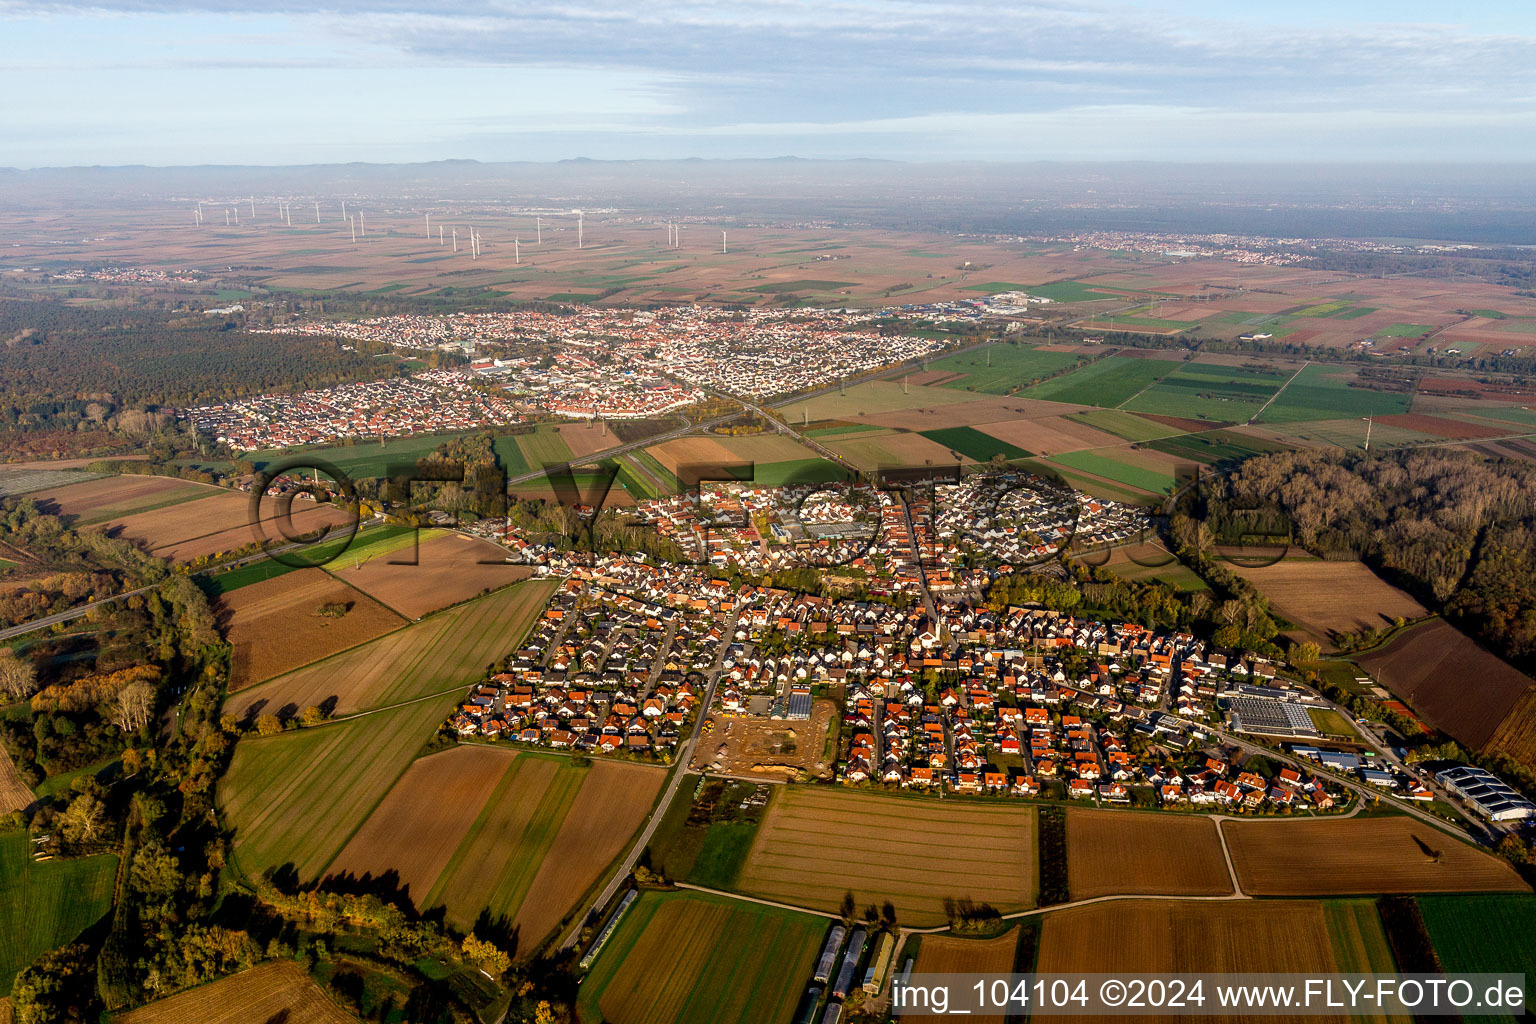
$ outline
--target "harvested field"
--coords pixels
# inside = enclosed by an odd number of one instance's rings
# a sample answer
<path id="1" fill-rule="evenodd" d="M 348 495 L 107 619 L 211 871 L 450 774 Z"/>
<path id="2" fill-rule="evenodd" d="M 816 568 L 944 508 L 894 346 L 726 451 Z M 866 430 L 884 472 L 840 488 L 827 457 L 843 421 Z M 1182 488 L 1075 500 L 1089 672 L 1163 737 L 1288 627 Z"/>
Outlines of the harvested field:
<path id="1" fill-rule="evenodd" d="M 1536 688 L 1527 691 L 1517 700 L 1486 745 L 1487 750 L 1501 752 L 1528 766 L 1536 766 Z"/>
<path id="2" fill-rule="evenodd" d="M 24 783 L 9 754 L 4 748 L 0 746 L 0 815 L 25 808 L 33 802 L 34 796 L 30 790 Z"/>
<path id="3" fill-rule="evenodd" d="M 115 1016 L 116 1024 L 253 1024 L 259 1022 L 290 1024 L 356 1024 L 356 1018 L 342 1010 L 308 975 L 299 963 L 279 959 Z"/>
<path id="4" fill-rule="evenodd" d="M 667 471 L 677 475 L 679 467 L 692 465 L 729 466 L 745 463 L 773 463 L 814 459 L 814 453 L 780 433 L 734 437 L 700 435 L 672 440 L 646 449 Z"/>
<path id="5" fill-rule="evenodd" d="M 421 903 L 508 768 L 515 752 L 479 745 L 464 745 L 415 761 L 332 863 L 330 872 L 378 877 L 393 870 L 413 900 Z"/>
<path id="6" fill-rule="evenodd" d="M 1381 417 L 1376 422 L 1419 433 L 1432 434 L 1451 439 L 1479 439 L 1506 435 L 1517 431 L 1512 428 L 1505 428 L 1422 414 L 1402 414 Z"/>
<path id="7" fill-rule="evenodd" d="M 1067 813 L 1069 889 L 1073 900 L 1116 894 L 1227 895 L 1233 890 L 1214 821 L 1202 816 L 1070 808 Z"/>
<path id="8" fill-rule="evenodd" d="M 201 556 L 212 556 L 244 547 L 260 539 L 251 523 L 249 496 L 230 493 L 216 493 L 194 502 L 185 502 L 112 520 L 106 524 L 111 533 L 142 542 L 154 555 L 180 561 L 188 561 Z M 302 500 L 294 503 L 287 534 L 299 534 L 331 525 L 343 525 L 349 520 L 345 512 L 331 505 L 318 505 Z M 262 503 L 263 529 L 269 540 L 279 540 L 279 510 L 273 501 Z"/>
<path id="9" fill-rule="evenodd" d="M 1071 413 L 1084 407 L 1034 400 L 1016 396 L 985 396 L 950 388 L 914 385 L 909 381 L 905 392 L 900 381 L 872 381 L 849 389 L 847 395 L 829 394 L 787 406 L 780 412 L 791 423 L 803 422 L 808 408 L 810 421 L 830 419 L 910 430 L 921 430 L 996 422 L 1016 416 L 1032 417 Z"/>
<path id="10" fill-rule="evenodd" d="M 989 939 L 973 939 L 944 934 L 922 935 L 913 973 L 1008 975 L 1014 971 L 1019 941 L 1019 929 L 1015 927 L 1002 935 Z M 966 1020 L 983 1024 L 1004 1024 L 1005 1014 L 973 1015 Z M 902 1014 L 917 1020 L 942 1019 L 936 1014 Z"/>
<path id="11" fill-rule="evenodd" d="M 367 596 L 346 586 L 317 568 L 297 570 L 235 590 L 220 598 L 219 609 L 225 633 L 233 648 L 230 690 L 235 690 L 258 683 L 375 638 L 405 624 L 403 619 Z M 322 607 L 345 605 L 349 609 L 338 617 L 319 614 Z"/>
<path id="12" fill-rule="evenodd" d="M 780 792 L 772 803 L 739 876 L 738 887 L 746 893 L 835 913 L 849 890 L 859 906 L 893 901 L 901 922 L 918 925 L 943 923 L 945 898 L 968 898 L 1006 912 L 1032 907 L 1035 899 L 1035 816 L 1033 808 L 948 801 L 943 802 L 795 787 Z"/>
<path id="13" fill-rule="evenodd" d="M 462 696 L 457 689 L 440 696 L 343 721 L 262 738 L 245 738 L 237 744 L 218 797 L 225 820 L 234 830 L 234 864 L 250 878 L 268 869 L 291 865 L 303 882 L 317 878 L 386 795 Z"/>
<path id="14" fill-rule="evenodd" d="M 623 443 L 613 430 L 605 430 L 603 426 L 597 423 L 589 421 L 584 423 L 562 423 L 554 429 L 556 433 L 569 449 L 573 457 L 581 458 Z"/>
<path id="15" fill-rule="evenodd" d="M 458 687 L 468 688 L 490 662 L 515 648 L 556 586 L 551 581 L 533 581 L 481 598 L 309 666 L 231 695 L 223 710 L 241 717 L 330 704 L 332 714 L 345 714 L 368 708 L 386 706 Z"/>
<path id="16" fill-rule="evenodd" d="M 449 923 L 468 931 L 482 910 L 488 910 L 493 917 L 511 919 L 528 893 L 534 878 L 587 773 L 564 758 L 524 755 L 512 762 L 422 904 L 427 907 L 445 906 Z"/>
<path id="17" fill-rule="evenodd" d="M 1252 895 L 1303 896 L 1480 891 L 1525 891 L 1529 889 L 1508 863 L 1458 840 L 1435 828 L 1406 817 L 1356 818 L 1337 820 L 1228 821 L 1222 826 L 1243 891 Z"/>
<path id="18" fill-rule="evenodd" d="M 225 493 L 221 489 L 168 477 L 141 475 L 104 476 L 82 483 L 72 483 L 32 492 L 31 496 L 44 509 L 59 515 L 72 517 L 75 525 L 103 522 L 147 509 Z"/>
<path id="19" fill-rule="evenodd" d="M 578 1009 L 582 1020 L 629 1024 L 776 1024 L 791 1018 L 829 924 L 825 919 L 694 892 L 660 893 L 646 892 L 631 906 L 579 990 Z"/>
<path id="20" fill-rule="evenodd" d="M 1231 564 L 1231 569 L 1251 582 L 1285 618 L 1300 626 L 1325 647 L 1332 646 L 1332 638 L 1341 633 L 1389 626 L 1395 616 L 1414 621 L 1429 612 L 1410 595 L 1383 580 L 1361 562 L 1300 559 L 1287 559 L 1261 569 Z"/>
<path id="21" fill-rule="evenodd" d="M 453 532 L 428 531 L 414 551 L 409 544 L 385 555 L 352 564 L 344 554 L 326 567 L 337 578 L 406 617 L 415 619 L 531 576 L 529 567 L 506 563 L 506 550 L 489 541 Z"/>
<path id="22" fill-rule="evenodd" d="M 951 449 L 918 433 L 897 433 L 870 438 L 856 435 L 846 440 L 828 442 L 827 447 L 852 462 L 865 472 L 874 472 L 884 467 L 905 467 L 929 465 L 953 468 L 957 463 L 951 454 Z"/>
<path id="23" fill-rule="evenodd" d="M 1387 646 L 1355 659 L 1387 689 L 1411 706 L 1419 716 L 1470 749 L 1483 749 L 1519 702 L 1530 693 L 1536 682 L 1484 649 L 1444 620 L 1437 619 L 1402 633 Z"/>
<path id="24" fill-rule="evenodd" d="M 634 835 L 646 821 L 667 774 L 661 767 L 613 761 L 594 762 L 543 858 L 526 897 L 512 920 L 523 950 L 530 952 L 573 910 L 585 892 L 600 880 L 609 865 L 625 851 Z"/>
<path id="25" fill-rule="evenodd" d="M 997 439 L 1043 456 L 1082 449 L 1116 446 L 1122 443 L 1121 438 L 1063 416 L 1048 416 L 1025 419 L 1013 419 L 977 425 L 977 429 Z"/>
<path id="26" fill-rule="evenodd" d="M 1332 973 L 1338 970 L 1323 905 L 1314 901 L 1195 903 L 1163 901 L 1124 901 L 1073 908 L 1051 913 L 1045 917 L 1036 969 L 1041 974 L 1076 972 L 1165 973 L 1186 972 L 1240 972 L 1262 970 L 1289 973 Z M 1200 1015 L 1202 1021 L 1245 1021 L 1245 1015 Z M 1266 1020 L 1320 1021 L 1346 1018 L 1272 1016 Z M 1170 1015 L 1137 1020 L 1186 1020 L 1191 1018 Z M 1036 1013 L 1035 1020 L 1053 1016 Z"/>

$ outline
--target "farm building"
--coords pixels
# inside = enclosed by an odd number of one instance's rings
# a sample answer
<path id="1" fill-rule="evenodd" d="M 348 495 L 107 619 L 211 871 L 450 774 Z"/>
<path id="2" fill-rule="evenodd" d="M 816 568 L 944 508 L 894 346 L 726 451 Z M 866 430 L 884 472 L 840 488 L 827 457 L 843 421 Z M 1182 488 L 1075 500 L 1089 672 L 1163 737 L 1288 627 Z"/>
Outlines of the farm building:
<path id="1" fill-rule="evenodd" d="M 793 1019 L 796 1024 L 814 1024 L 822 990 L 821 985 L 811 985 L 803 995 L 798 1008 Z"/>
<path id="2" fill-rule="evenodd" d="M 834 925 L 830 930 L 823 945 L 813 977 L 816 982 L 825 984 L 830 979 L 837 955 L 846 932 L 845 928 L 841 925 Z"/>
<path id="3" fill-rule="evenodd" d="M 1437 780 L 1468 801 L 1478 812 L 1491 820 L 1500 821 L 1536 818 L 1536 806 L 1498 777 L 1480 768 L 1468 765 L 1461 765 L 1436 773 Z"/>
<path id="4" fill-rule="evenodd" d="M 833 997 L 839 999 L 846 998 L 852 986 L 854 973 L 860 961 L 867 937 L 866 932 L 860 927 L 852 932 L 847 950 L 838 973 L 836 982 L 831 991 Z"/>

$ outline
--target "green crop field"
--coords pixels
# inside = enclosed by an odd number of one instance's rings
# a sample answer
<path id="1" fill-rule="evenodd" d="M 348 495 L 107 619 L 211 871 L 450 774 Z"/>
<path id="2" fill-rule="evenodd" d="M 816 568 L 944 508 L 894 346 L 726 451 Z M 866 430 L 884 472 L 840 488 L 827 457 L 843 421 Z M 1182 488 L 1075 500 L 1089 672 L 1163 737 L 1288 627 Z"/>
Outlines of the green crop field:
<path id="1" fill-rule="evenodd" d="M 1374 332 L 1375 336 L 1396 338 L 1409 337 L 1418 337 L 1435 329 L 1432 325 L 1428 325 L 1404 323 L 1396 323 Z"/>
<path id="2" fill-rule="evenodd" d="M 919 432 L 925 437 L 960 453 L 975 462 L 986 462 L 999 453 L 1009 460 L 1030 458 L 1034 454 L 968 426 L 961 426 Z"/>
<path id="3" fill-rule="evenodd" d="M 536 754 L 521 753 L 512 763 L 425 898 L 422 907 L 445 906 L 448 920 L 468 932 L 482 909 L 511 921 L 522 904 L 590 768 L 573 764 L 567 757 L 543 758 Z"/>
<path id="4" fill-rule="evenodd" d="M 534 433 L 519 435 L 516 439 L 530 468 L 537 468 L 547 464 L 565 463 L 574 457 L 566 441 L 557 433 L 552 425 L 542 423 Z"/>
<path id="5" fill-rule="evenodd" d="M 1178 457 L 1209 464 L 1241 460 L 1256 455 L 1280 449 L 1281 445 L 1224 431 L 1214 431 L 1207 433 L 1199 433 L 1156 439 L 1146 442 L 1145 447 Z"/>
<path id="6" fill-rule="evenodd" d="M 1237 422 L 1249 420 L 1288 378 L 1287 374 L 1205 364 L 1184 364 L 1176 371 L 1124 404 L 1129 411 Z"/>
<path id="7" fill-rule="evenodd" d="M 77 859 L 58 859 L 35 863 L 31 858 L 31 846 L 27 833 L 20 831 L 0 832 L 0 991 L 9 992 L 15 974 L 30 964 L 40 954 L 66 944 L 103 917 L 110 910 L 117 858 L 109 854 Z"/>
<path id="8" fill-rule="evenodd" d="M 516 648 L 554 587 L 549 581 L 520 584 L 441 612 L 403 629 L 239 693 L 241 700 L 266 699 L 273 710 L 297 696 L 322 691 L 351 696 L 362 707 L 382 709 L 332 723 L 238 743 L 220 795 L 226 818 L 234 827 L 238 867 L 253 875 L 291 861 L 303 879 L 316 878 L 404 770 L 489 662 Z"/>
<path id="9" fill-rule="evenodd" d="M 1071 353 L 1046 351 L 1027 347 L 999 344 L 980 350 L 955 355 L 929 363 L 929 370 L 965 374 L 960 378 L 942 385 L 951 388 L 995 394 L 1004 394 L 1080 362 L 1082 357 Z"/>
<path id="10" fill-rule="evenodd" d="M 1323 903 L 1324 918 L 1337 968 L 1342 973 L 1375 974 L 1392 974 L 1395 969 L 1395 961 L 1374 900 L 1328 900 Z"/>
<path id="11" fill-rule="evenodd" d="M 1122 292 L 1134 292 L 1134 289 L 1105 290 L 1090 283 L 1075 281 L 1067 281 L 1035 286 L 1027 286 L 1022 289 L 1032 296 L 1049 299 L 1055 302 L 1078 302 L 1120 298 Z"/>
<path id="12" fill-rule="evenodd" d="M 1411 394 L 1379 391 L 1348 386 L 1355 373 L 1349 369 L 1313 363 L 1305 367 L 1290 384 L 1285 387 L 1258 419 L 1265 423 L 1281 423 L 1349 417 L 1380 416 L 1407 413 L 1411 402 Z"/>
<path id="13" fill-rule="evenodd" d="M 509 477 L 523 474 L 534 468 L 529 463 L 518 442 L 518 437 L 514 435 L 498 437 L 493 440 L 492 447 L 500 467 Z"/>
<path id="14" fill-rule="evenodd" d="M 1061 465 L 1110 480 L 1154 493 L 1165 493 L 1171 490 L 1175 482 L 1172 475 L 1157 469 L 1134 465 L 1112 457 L 1085 451 L 1068 453 L 1049 458 L 1047 462 Z"/>
<path id="15" fill-rule="evenodd" d="M 1524 973 L 1528 980 L 1536 974 L 1536 893 L 1502 893 L 1496 894 L 1422 896 L 1417 899 L 1428 932 L 1446 972 Z M 1514 1020 L 1518 1018 L 1478 1016 L 1478 1020 Z"/>
<path id="16" fill-rule="evenodd" d="M 243 740 L 238 744 L 219 796 L 226 820 L 234 829 L 235 864 L 249 877 L 290 864 L 304 882 L 319 878 L 327 865 L 392 786 L 463 695 L 457 688 L 447 694 L 348 720 L 271 737 Z"/>
<path id="17" fill-rule="evenodd" d="M 643 892 L 619 923 L 578 991 L 578 1010 L 582 1020 L 630 1024 L 713 1024 L 722 1020 L 747 1024 L 776 1024 L 791 1018 L 829 924 L 827 919 L 695 892 Z"/>
<path id="18" fill-rule="evenodd" d="M 781 486 L 791 483 L 818 483 L 845 480 L 848 475 L 847 471 L 833 462 L 818 457 L 757 464 L 753 467 L 753 481 L 764 486 Z"/>
<path id="19" fill-rule="evenodd" d="M 1129 441 L 1140 442 L 1167 436 L 1176 432 L 1175 428 L 1143 418 L 1131 413 L 1113 409 L 1096 409 L 1067 415 L 1069 419 L 1115 435 Z"/>
<path id="20" fill-rule="evenodd" d="M 1112 357 L 1097 361 L 1028 389 L 1024 394 L 1030 398 L 1110 408 L 1119 406 L 1152 384 L 1176 371 L 1182 364 L 1176 361 L 1152 359 Z"/>

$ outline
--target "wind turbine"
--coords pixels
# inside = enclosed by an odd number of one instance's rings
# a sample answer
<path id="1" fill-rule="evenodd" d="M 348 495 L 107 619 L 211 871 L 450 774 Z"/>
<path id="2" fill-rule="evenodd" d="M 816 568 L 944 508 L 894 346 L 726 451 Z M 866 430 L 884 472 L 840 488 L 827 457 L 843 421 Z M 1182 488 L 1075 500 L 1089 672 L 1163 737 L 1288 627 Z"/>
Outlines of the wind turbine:
<path id="1" fill-rule="evenodd" d="M 320 215 L 319 204 L 317 200 L 314 204 L 316 221 L 317 224 L 321 223 L 321 219 Z"/>
<path id="2" fill-rule="evenodd" d="M 352 238 L 354 245 L 357 241 L 357 226 L 355 218 L 348 218 L 348 221 L 351 228 Z"/>
<path id="3" fill-rule="evenodd" d="M 457 253 L 458 252 L 457 243 L 457 230 L 455 227 L 452 232 L 452 243 L 453 247 L 452 252 Z"/>
<path id="4" fill-rule="evenodd" d="M 727 251 L 727 232 L 722 229 L 722 247 L 721 251 L 724 255 Z"/>
<path id="5" fill-rule="evenodd" d="M 580 209 L 574 211 L 578 217 L 578 249 L 582 248 L 583 244 L 584 222 L 584 214 Z"/>
<path id="6" fill-rule="evenodd" d="M 536 217 L 536 244 L 542 246 L 542 236 L 541 217 Z"/>
<path id="7" fill-rule="evenodd" d="M 439 242 L 440 246 L 444 244 L 443 235 L 443 228 L 440 224 L 439 229 Z"/>
<path id="8" fill-rule="evenodd" d="M 425 213 L 425 227 L 426 237 L 430 240 L 430 213 Z"/>
<path id="9" fill-rule="evenodd" d="M 254 198 L 252 195 L 250 198 L 250 203 L 251 217 L 254 221 L 255 213 L 254 202 Z"/>
<path id="10" fill-rule="evenodd" d="M 520 241 L 515 235 L 514 242 L 514 264 L 520 264 Z"/>
<path id="11" fill-rule="evenodd" d="M 358 226 L 362 237 L 366 238 L 366 231 L 365 218 L 363 213 L 360 210 L 357 216 Z"/>

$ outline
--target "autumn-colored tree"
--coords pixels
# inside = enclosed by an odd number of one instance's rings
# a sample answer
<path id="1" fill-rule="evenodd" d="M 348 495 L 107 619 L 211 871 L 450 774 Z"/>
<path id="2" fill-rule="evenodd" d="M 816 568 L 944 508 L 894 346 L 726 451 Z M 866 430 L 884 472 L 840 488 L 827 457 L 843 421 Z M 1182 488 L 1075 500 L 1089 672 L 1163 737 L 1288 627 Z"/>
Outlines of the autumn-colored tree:
<path id="1" fill-rule="evenodd" d="M 283 725 L 276 715 L 268 713 L 260 716 L 256 721 L 256 727 L 258 734 L 265 737 L 275 735 L 283 731 Z"/>

